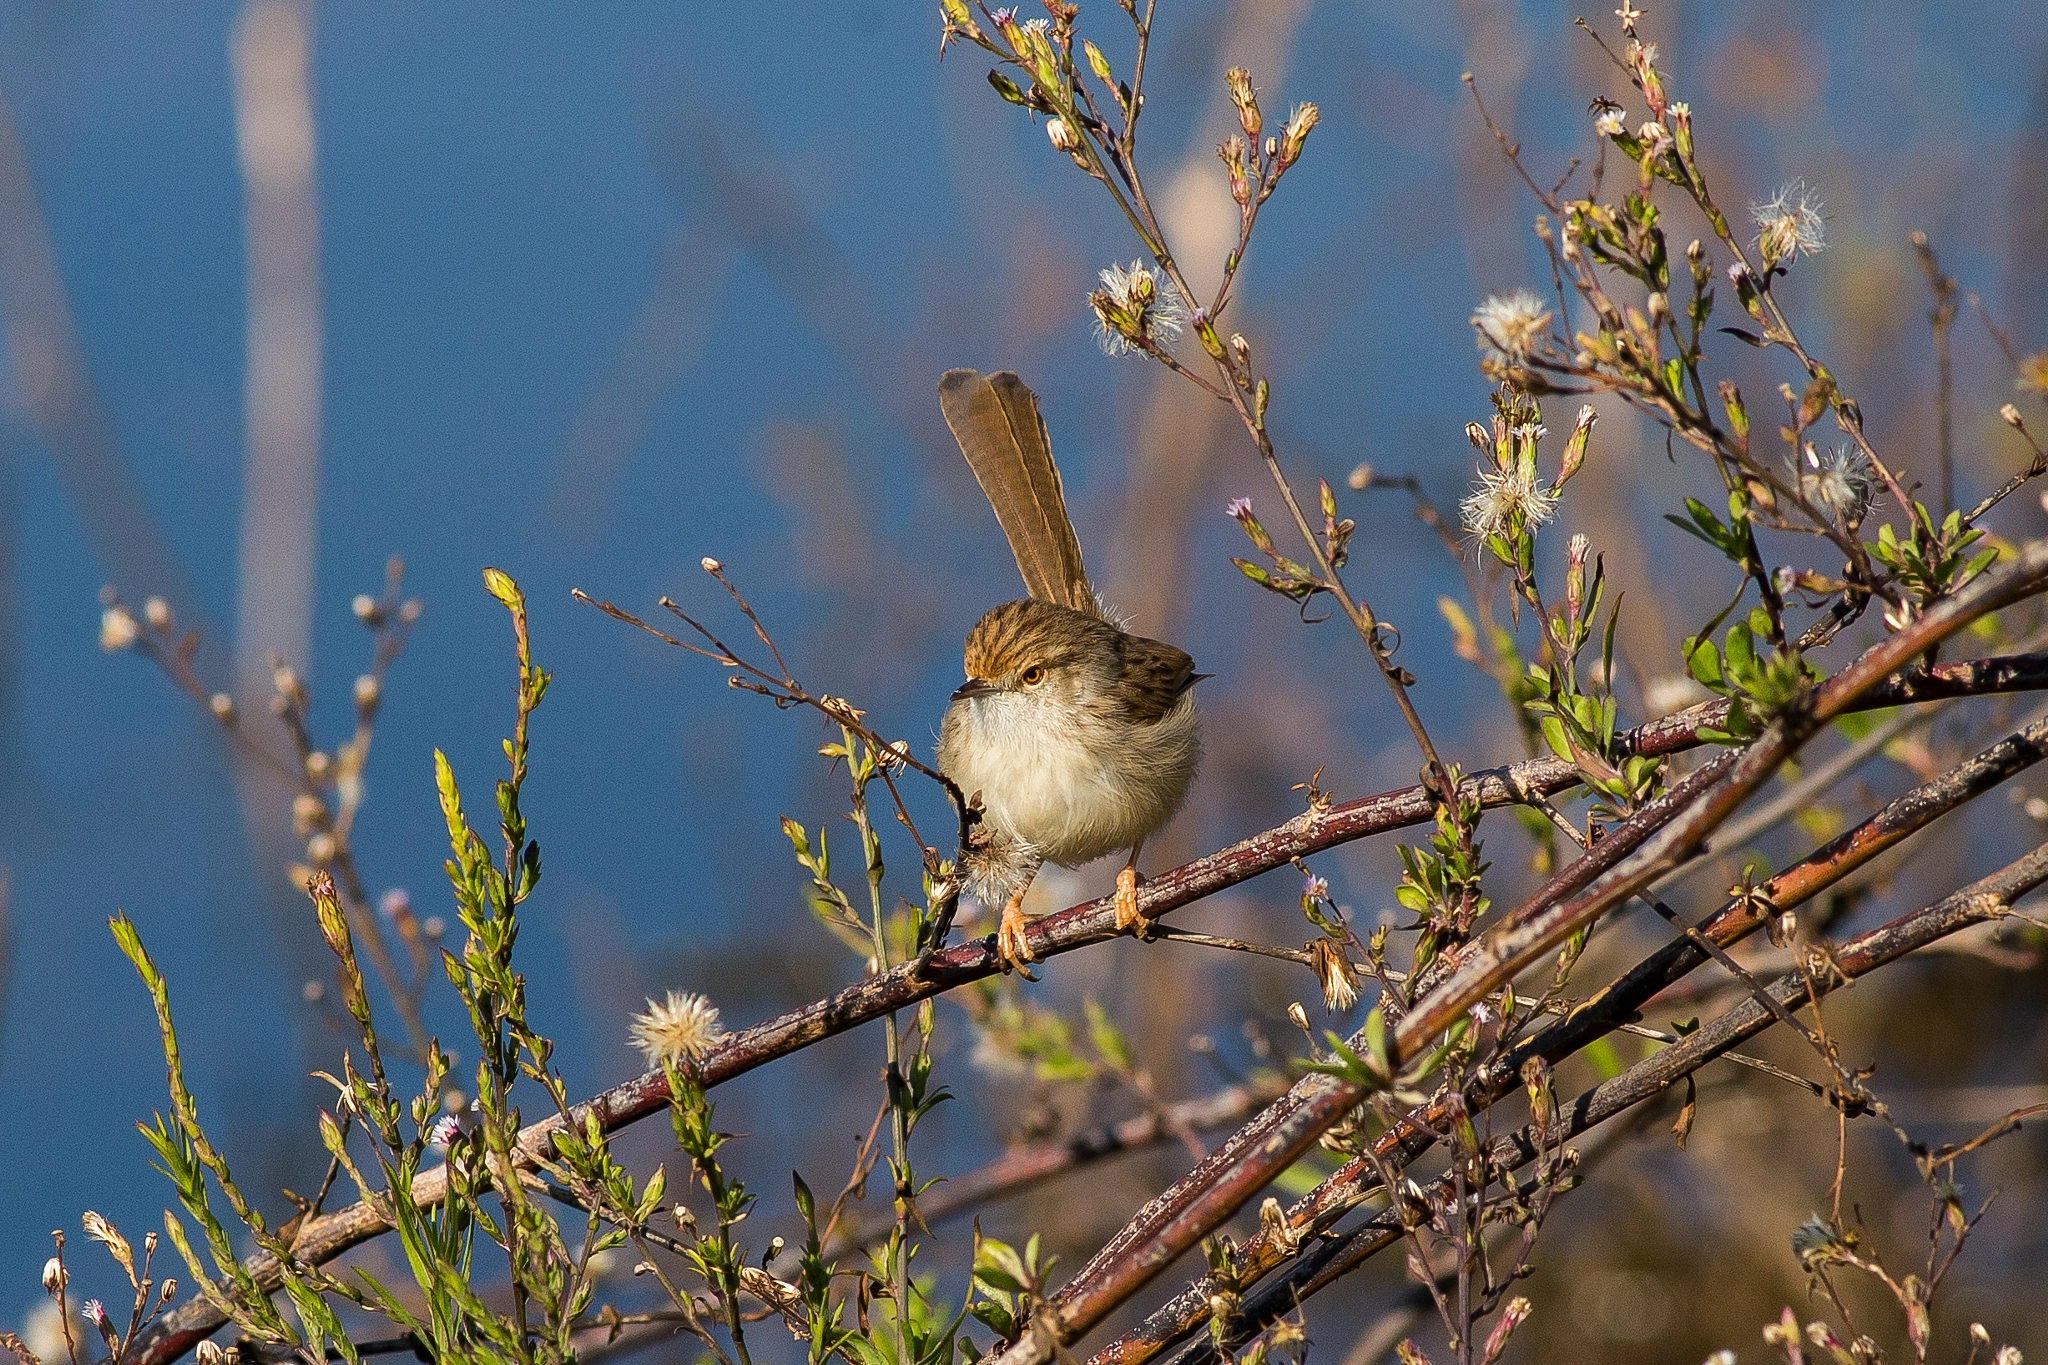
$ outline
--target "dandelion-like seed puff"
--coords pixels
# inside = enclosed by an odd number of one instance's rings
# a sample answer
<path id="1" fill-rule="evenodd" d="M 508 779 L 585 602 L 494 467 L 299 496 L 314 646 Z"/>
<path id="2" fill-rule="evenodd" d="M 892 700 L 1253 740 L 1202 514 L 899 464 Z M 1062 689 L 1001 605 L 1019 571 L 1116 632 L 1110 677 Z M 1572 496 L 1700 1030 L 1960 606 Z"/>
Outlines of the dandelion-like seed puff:
<path id="1" fill-rule="evenodd" d="M 1826 246 L 1822 202 L 1801 180 L 1782 187 L 1770 201 L 1750 206 L 1752 218 L 1758 230 L 1757 246 L 1767 269 L 1820 253 Z"/>
<path id="2" fill-rule="evenodd" d="M 1541 298 L 1528 289 L 1519 289 L 1508 295 L 1490 295 L 1476 310 L 1470 319 L 1480 349 L 1490 359 L 1518 363 L 1526 360 L 1542 341 L 1552 317 Z"/>
<path id="3" fill-rule="evenodd" d="M 643 1053 L 650 1068 L 669 1063 L 695 1062 L 727 1035 L 720 1027 L 720 1012 L 703 994 L 670 990 L 662 1002 L 649 999 L 647 1010 L 634 1016 L 629 1029 L 629 1042 Z"/>
<path id="4" fill-rule="evenodd" d="M 1126 267 L 1110 266 L 1099 273 L 1100 286 L 1087 297 L 1096 321 L 1097 338 L 1104 352 L 1112 357 L 1169 343 L 1179 336 L 1187 321 L 1187 313 L 1174 291 L 1162 288 L 1155 274 L 1139 260 Z"/>
<path id="5" fill-rule="evenodd" d="M 1510 470 L 1482 469 L 1472 492 L 1459 504 L 1463 524 L 1470 533 L 1482 540 L 1511 534 L 1517 516 L 1529 529 L 1540 527 L 1554 517 L 1560 499 L 1540 485 L 1534 474 L 1522 471 L 1519 464 Z"/>
<path id="6" fill-rule="evenodd" d="M 1802 496 L 1838 517 L 1844 525 L 1854 526 L 1865 517 L 1880 495 L 1879 478 L 1867 456 L 1861 450 L 1847 446 L 1837 446 L 1822 450 L 1809 443 L 1796 471 Z"/>

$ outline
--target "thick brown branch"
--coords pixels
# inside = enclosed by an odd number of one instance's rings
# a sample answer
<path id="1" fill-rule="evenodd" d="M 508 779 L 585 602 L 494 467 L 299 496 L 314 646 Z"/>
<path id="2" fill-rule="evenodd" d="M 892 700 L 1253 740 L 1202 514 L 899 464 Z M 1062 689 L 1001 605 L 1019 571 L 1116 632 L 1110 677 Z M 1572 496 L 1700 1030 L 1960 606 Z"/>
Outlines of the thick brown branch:
<path id="1" fill-rule="evenodd" d="M 2004 916 L 2019 899 L 2048 880 L 2048 844 L 2003 869 L 1924 908 L 1904 915 L 1843 945 L 1831 955 L 1830 970 L 1811 980 L 1795 972 L 1769 988 L 1777 1002 L 1795 1010 L 1885 965 L 1963 929 Z M 1746 998 L 1710 1024 L 1577 1097 L 1562 1109 L 1560 1126 L 1548 1136 L 1552 1147 L 1651 1099 L 1776 1022 L 1776 1016 L 1761 1000 Z M 1403 1237 L 1399 1223 L 1382 1213 L 1346 1236 L 1320 1242 L 1284 1277 L 1264 1286 L 1247 1300 L 1232 1341 L 1247 1337 Z M 1494 1141 L 1491 1157 L 1504 1169 L 1518 1169 L 1538 1158 L 1537 1133 L 1528 1127 Z M 1174 1360 L 1174 1365 L 1200 1365 L 1214 1358 L 1205 1339 Z"/>
<path id="2" fill-rule="evenodd" d="M 734 1034 L 702 1063 L 707 1084 L 716 1085 L 768 1062 L 967 982 L 995 974 L 1001 967 L 991 936 L 936 953 L 919 973 L 915 962 L 855 984 L 836 994 Z M 1148 880 L 1139 890 L 1141 912 L 1152 919 L 1302 857 L 1361 838 L 1423 823 L 1433 816 L 1432 799 L 1418 785 L 1313 812 Z M 1854 704 L 1858 709 L 1892 706 L 1949 697 L 2048 688 L 2048 652 L 1907 669 L 1870 689 Z M 305 1222 L 294 1243 L 294 1255 L 307 1264 L 320 1264 L 390 1229 L 370 1204 L 358 1203 Z M 1560 793 L 1578 782 L 1572 766 L 1554 758 L 1537 758 L 1474 774 L 1464 784 L 1488 807 L 1516 804 L 1527 792 Z M 1043 918 L 1030 926 L 1029 942 L 1040 961 L 1116 937 L 1112 899 L 1104 897 Z M 652 1072 L 604 1092 L 570 1111 L 575 1122 L 592 1112 L 608 1132 L 663 1110 L 669 1100 L 664 1075 Z M 209 1303 L 195 1298 L 166 1316 L 141 1345 L 135 1365 L 168 1365 L 225 1321 Z M 1717 701 L 1639 726 L 1624 737 L 1631 753 L 1665 755 L 1698 747 L 1700 729 L 1725 723 L 1727 707 Z M 545 1157 L 563 1120 L 557 1115 L 529 1126 L 521 1136 L 521 1151 Z M 438 1169 L 424 1172 L 414 1185 L 415 1201 L 428 1205 L 445 1197 L 445 1180 Z M 269 1290 L 282 1283 L 278 1266 L 265 1254 L 251 1257 L 249 1271 Z"/>
<path id="3" fill-rule="evenodd" d="M 1707 765 L 1673 792 L 1610 832 L 1580 863 L 1608 865 L 1580 889 L 1559 894 L 1575 877 L 1568 868 L 1461 954 L 1458 963 L 1388 1031 L 1387 1056 L 1396 1068 L 1419 1059 L 1468 1011 L 1570 936 L 1698 853 L 1713 830 L 1773 777 L 1780 765 L 1818 730 L 1884 679 L 1976 619 L 2037 593 L 2048 580 L 2048 542 L 2034 542 L 2001 571 L 1879 642 L 1779 718 L 1746 747 Z M 1305 1153 L 1319 1136 L 1366 1097 L 1364 1086 L 1318 1072 L 1305 1078 L 1194 1170 L 1150 1203 L 1048 1302 L 1049 1331 L 1034 1333 L 1002 1352 L 997 1365 L 1042 1365 L 1056 1345 L 1072 1342 L 1192 1248 Z"/>
<path id="4" fill-rule="evenodd" d="M 1746 893 L 1733 896 L 1699 926 L 1699 933 L 1718 946 L 1731 946 L 1763 927 L 1772 915 L 1797 908 L 1905 839 L 2048 755 L 2048 720 L 2030 726 L 1894 800 L 1860 824 Z M 1519 1067 L 1532 1056 L 1556 1063 L 1634 1019 L 1644 1004 L 1703 964 L 1706 955 L 1689 940 L 1677 938 L 1570 1011 L 1567 1017 L 1507 1052 L 1466 1087 L 1465 1103 L 1474 1114 L 1519 1087 Z M 1378 1139 L 1370 1155 L 1353 1158 L 1286 1212 L 1290 1242 L 1324 1231 L 1380 1187 L 1382 1171 L 1401 1171 L 1433 1145 L 1448 1120 L 1442 1097 Z M 1088 1365 L 1141 1365 L 1206 1322 L 1213 1290 L 1207 1279 L 1196 1282 L 1092 1357 Z M 1240 1284 L 1256 1282 L 1280 1266 L 1291 1253 L 1263 1230 L 1244 1243 L 1232 1267 Z"/>

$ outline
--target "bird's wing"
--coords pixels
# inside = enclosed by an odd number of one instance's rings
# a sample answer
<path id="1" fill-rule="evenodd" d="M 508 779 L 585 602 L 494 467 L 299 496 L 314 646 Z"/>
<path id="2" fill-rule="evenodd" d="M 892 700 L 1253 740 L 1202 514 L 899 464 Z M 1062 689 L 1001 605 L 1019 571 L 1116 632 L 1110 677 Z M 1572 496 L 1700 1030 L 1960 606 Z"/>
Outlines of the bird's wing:
<path id="1" fill-rule="evenodd" d="M 1061 482 L 1034 393 L 1013 373 L 1005 371 L 985 376 L 965 368 L 947 371 L 938 384 L 944 417 L 991 505 L 1011 547 L 1029 596 L 1095 615 L 1100 613 L 1084 569 L 1079 543 L 1066 510 Z"/>
<path id="2" fill-rule="evenodd" d="M 1149 638 L 1125 634 L 1120 637 L 1122 689 L 1129 718 L 1136 723 L 1152 723 L 1162 718 L 1193 685 L 1209 675 L 1195 673 L 1192 656 L 1174 646 Z"/>

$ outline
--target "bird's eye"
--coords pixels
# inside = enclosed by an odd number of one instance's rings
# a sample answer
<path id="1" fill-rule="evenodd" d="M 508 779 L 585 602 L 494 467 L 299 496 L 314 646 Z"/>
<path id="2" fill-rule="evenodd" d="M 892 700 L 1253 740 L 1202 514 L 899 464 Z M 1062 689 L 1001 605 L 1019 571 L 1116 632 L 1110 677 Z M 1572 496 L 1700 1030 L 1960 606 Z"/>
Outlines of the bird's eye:
<path id="1" fill-rule="evenodd" d="M 1026 686 L 1035 686 L 1042 682 L 1046 673 L 1042 666 L 1034 665 L 1029 667 L 1023 672 L 1021 680 Z"/>

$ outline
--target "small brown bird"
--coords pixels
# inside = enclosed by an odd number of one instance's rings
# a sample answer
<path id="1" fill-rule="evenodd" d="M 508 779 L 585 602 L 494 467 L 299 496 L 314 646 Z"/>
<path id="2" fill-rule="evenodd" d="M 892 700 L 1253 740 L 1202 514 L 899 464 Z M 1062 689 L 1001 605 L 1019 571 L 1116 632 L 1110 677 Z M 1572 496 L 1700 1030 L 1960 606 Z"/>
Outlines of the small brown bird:
<path id="1" fill-rule="evenodd" d="M 1174 646 L 1128 633 L 1106 616 L 1088 581 L 1035 395 L 1015 374 L 955 369 L 938 384 L 942 411 L 1008 538 L 1030 597 L 989 610 L 965 637 L 965 683 L 953 693 L 938 745 L 938 766 L 971 799 L 979 795 L 984 817 L 965 867 L 970 887 L 986 904 L 1002 903 L 998 950 L 1014 966 L 1031 961 L 1021 900 L 1043 861 L 1074 867 L 1126 848 L 1130 855 L 1117 880 L 1116 923 L 1121 931 L 1138 923 L 1136 865 L 1144 840 L 1166 824 L 1183 803 L 1200 762 L 1199 722 L 1192 687 L 1202 679 L 1189 655 Z"/>

